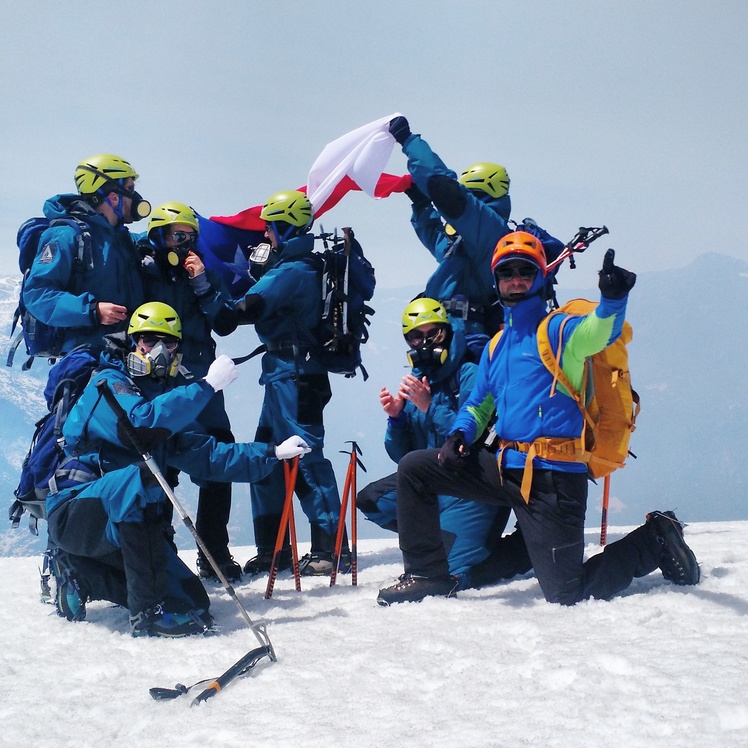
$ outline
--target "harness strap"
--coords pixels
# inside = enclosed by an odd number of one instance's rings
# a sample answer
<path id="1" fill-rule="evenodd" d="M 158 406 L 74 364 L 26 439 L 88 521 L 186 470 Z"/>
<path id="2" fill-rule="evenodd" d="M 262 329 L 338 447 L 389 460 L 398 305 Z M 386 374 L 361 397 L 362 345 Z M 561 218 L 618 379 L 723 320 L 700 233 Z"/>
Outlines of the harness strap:
<path id="1" fill-rule="evenodd" d="M 500 466 L 504 449 L 510 448 L 527 455 L 525 462 L 524 471 L 521 486 L 521 495 L 525 502 L 529 503 L 533 472 L 533 461 L 534 457 L 562 462 L 578 462 L 587 463 L 590 454 L 585 450 L 583 438 L 548 437 L 538 439 L 532 442 L 519 442 L 500 439 L 498 459 Z"/>

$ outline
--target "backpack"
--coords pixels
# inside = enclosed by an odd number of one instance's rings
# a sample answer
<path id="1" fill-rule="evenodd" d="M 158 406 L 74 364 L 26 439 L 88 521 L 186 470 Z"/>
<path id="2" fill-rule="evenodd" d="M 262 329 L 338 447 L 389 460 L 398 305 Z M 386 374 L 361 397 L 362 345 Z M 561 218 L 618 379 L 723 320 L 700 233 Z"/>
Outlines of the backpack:
<path id="1" fill-rule="evenodd" d="M 635 428 L 636 419 L 640 411 L 640 400 L 636 391 L 632 389 L 628 364 L 627 344 L 632 340 L 633 332 L 630 324 L 624 320 L 622 333 L 614 342 L 585 361 L 584 385 L 581 393 L 575 391 L 560 367 L 560 356 L 554 355 L 548 334 L 548 325 L 552 316 L 561 313 L 578 316 L 590 314 L 599 304 L 583 299 L 575 299 L 552 311 L 541 323 L 538 330 L 538 348 L 542 362 L 554 377 L 552 393 L 558 381 L 576 401 L 584 418 L 581 461 L 587 463 L 589 475 L 594 479 L 604 477 L 624 466 L 629 450 L 630 437 Z M 565 320 L 559 330 L 559 351 L 564 326 Z"/>
<path id="2" fill-rule="evenodd" d="M 13 529 L 17 528 L 24 512 L 29 511 L 29 529 L 32 534 L 38 534 L 37 524 L 39 519 L 46 519 L 46 498 L 49 491 L 49 483 L 65 459 L 62 430 L 69 413 L 88 383 L 92 375 L 99 365 L 99 351 L 95 346 L 82 345 L 75 348 L 51 368 L 44 393 L 49 411 L 35 424 L 35 429 L 28 452 L 22 464 L 19 483 L 14 492 L 16 498 L 9 510 L 9 516 Z"/>
<path id="3" fill-rule="evenodd" d="M 53 361 L 61 356 L 62 336 L 61 328 L 50 326 L 36 319 L 26 308 L 23 301 L 23 289 L 32 265 L 40 250 L 39 243 L 43 232 L 50 228 L 62 225 L 70 226 L 76 233 L 76 254 L 73 265 L 74 276 L 80 275 L 86 268 L 86 262 L 91 263 L 91 236 L 87 226 L 82 220 L 72 217 L 50 219 L 45 217 L 34 217 L 23 223 L 19 229 L 17 237 L 19 252 L 19 268 L 23 276 L 18 305 L 14 313 L 10 335 L 12 339 L 5 364 L 12 367 L 17 347 L 24 342 L 28 358 L 21 368 L 25 371 L 29 369 L 35 357 L 44 357 Z M 13 334 L 19 321 L 22 327 L 14 339 Z"/>
<path id="4" fill-rule="evenodd" d="M 524 231 L 534 236 L 540 240 L 542 244 L 549 264 L 559 256 L 565 247 L 564 243 L 552 235 L 540 226 L 531 218 L 525 218 L 519 223 L 515 223 L 514 231 Z"/>
<path id="5" fill-rule="evenodd" d="M 640 408 L 639 396 L 631 387 L 626 345 L 631 341 L 633 334 L 630 324 L 625 321 L 621 335 L 603 350 L 586 359 L 583 378 L 584 385 L 581 393 L 577 392 L 561 369 L 559 355 L 553 352 L 548 332 L 548 324 L 553 315 L 562 313 L 577 316 L 587 315 L 597 307 L 598 303 L 576 298 L 551 312 L 539 324 L 537 336 L 538 350 L 542 362 L 554 378 L 550 396 L 555 394 L 556 382 L 560 383 L 576 402 L 583 416 L 583 433 L 578 439 L 558 438 L 541 438 L 532 443 L 498 440 L 498 449 L 513 448 L 528 455 L 520 493 L 528 502 L 532 477 L 532 457 L 537 456 L 552 460 L 587 463 L 589 476 L 593 479 L 605 477 L 624 465 L 628 455 L 635 456 L 628 449 L 630 440 Z M 492 353 L 501 335 L 501 331 L 491 340 L 490 349 Z M 557 350 L 561 350 L 561 341 L 566 320 L 561 325 Z"/>
<path id="6" fill-rule="evenodd" d="M 369 377 L 362 363 L 360 346 L 369 339 L 370 317 L 375 311 L 365 303 L 372 298 L 376 284 L 374 268 L 364 256 L 362 249 L 351 228 L 342 228 L 342 236 L 323 233 L 319 238 L 323 240 L 324 251 L 313 253 L 310 260 L 319 272 L 323 305 L 321 318 L 315 327 L 306 329 L 312 339 L 314 356 L 329 372 L 352 378 L 360 368 L 364 381 Z"/>

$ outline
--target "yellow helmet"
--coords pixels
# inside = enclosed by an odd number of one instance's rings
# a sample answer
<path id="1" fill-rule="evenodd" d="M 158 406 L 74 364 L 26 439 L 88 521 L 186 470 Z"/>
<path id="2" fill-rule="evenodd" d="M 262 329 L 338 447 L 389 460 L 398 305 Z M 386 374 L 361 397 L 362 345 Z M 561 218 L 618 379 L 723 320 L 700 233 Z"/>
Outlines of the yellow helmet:
<path id="1" fill-rule="evenodd" d="M 310 201 L 306 194 L 300 191 L 294 190 L 276 193 L 269 198 L 261 210 L 260 218 L 268 222 L 280 221 L 302 229 L 308 228 L 313 223 L 313 209 Z"/>
<path id="2" fill-rule="evenodd" d="M 510 182 L 506 169 L 502 165 L 486 162 L 479 162 L 467 168 L 460 176 L 458 181 L 469 189 L 482 190 L 495 199 L 508 194 Z"/>
<path id="3" fill-rule="evenodd" d="M 96 193 L 109 182 L 116 181 L 128 178 L 137 179 L 139 175 L 134 170 L 129 162 L 113 154 L 100 154 L 81 161 L 77 166 L 75 172 L 75 182 L 80 195 L 91 195 Z"/>
<path id="4" fill-rule="evenodd" d="M 182 340 L 181 322 L 177 313 L 172 307 L 162 302 L 147 302 L 136 309 L 131 317 L 127 333 L 134 336 L 147 332 L 152 332 L 172 336 Z"/>
<path id="5" fill-rule="evenodd" d="M 408 304 L 403 313 L 402 320 L 402 333 L 404 335 L 419 327 L 429 324 L 450 324 L 445 307 L 441 303 L 434 299 L 426 297 L 422 297 L 414 300 Z"/>
<path id="6" fill-rule="evenodd" d="M 172 224 L 183 224 L 191 227 L 197 232 L 199 232 L 198 218 L 194 210 L 190 207 L 183 203 L 177 202 L 168 202 L 160 205 L 153 211 L 149 219 L 148 226 L 148 235 L 154 229 Z"/>

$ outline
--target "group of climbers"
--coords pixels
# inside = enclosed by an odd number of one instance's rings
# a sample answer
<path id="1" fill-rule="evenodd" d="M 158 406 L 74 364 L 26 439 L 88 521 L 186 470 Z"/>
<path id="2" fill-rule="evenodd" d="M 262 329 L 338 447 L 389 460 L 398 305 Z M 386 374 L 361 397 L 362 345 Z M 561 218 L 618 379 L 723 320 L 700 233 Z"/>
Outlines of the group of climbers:
<path id="1" fill-rule="evenodd" d="M 248 292 L 235 300 L 197 251 L 199 220 L 191 206 L 174 201 L 153 209 L 134 189 L 138 175 L 124 159 L 104 153 L 81 162 L 74 172 L 78 195 L 58 195 L 44 203 L 47 218 L 73 216 L 89 228 L 93 254 L 83 270 L 76 265 L 76 232 L 66 223 L 52 224 L 44 234 L 22 290 L 25 306 L 38 321 L 63 330 L 63 355 L 82 343 L 95 347 L 101 364 L 65 424 L 66 474 L 47 498 L 51 568 L 57 580 L 57 612 L 73 621 L 84 618 L 86 600 L 107 599 L 129 608 L 132 635 L 181 636 L 210 628 L 209 600 L 198 578 L 180 561 L 173 543 L 171 502 L 122 433 L 100 391 L 109 387 L 148 446 L 171 486 L 183 471 L 200 487 L 196 528 L 223 575 L 230 581 L 269 571 L 286 492 L 280 460 L 302 455 L 295 490 L 311 527 L 311 550 L 301 561 L 302 575 L 330 575 L 341 503 L 332 465 L 324 454 L 324 411 L 332 396 L 328 372 L 297 328 L 296 319 L 319 320 L 322 310 L 317 271 L 309 259 L 314 251 L 313 206 L 302 191 L 274 193 L 260 211 L 270 249 Z M 562 244 L 544 232 L 511 231 L 509 181 L 505 167 L 481 161 L 459 174 L 449 169 L 401 115 L 390 121 L 390 132 L 408 158 L 413 228 L 438 264 L 421 294 L 406 305 L 401 327 L 411 368 L 394 394 L 382 387 L 378 398 L 386 416 L 385 447 L 398 472 L 362 489 L 357 504 L 369 519 L 399 534 L 406 570 L 397 584 L 381 591 L 377 602 L 387 605 L 494 582 L 533 570 L 548 601 L 570 604 L 590 596 L 606 598 L 659 566 L 667 578 L 682 585 L 698 582 L 698 563 L 683 539 L 682 525 L 671 512 L 651 512 L 645 525 L 583 563 L 587 476 L 585 464 L 541 455 L 531 459 L 531 489 L 521 492 L 529 447 L 540 439 L 578 438 L 582 425 L 576 402 L 565 394 L 550 398 L 552 379 L 538 356 L 536 331 L 552 297 L 555 279 L 547 264 L 558 255 Z M 615 265 L 609 253 L 600 275 L 601 303 L 589 316 L 571 318 L 553 340 L 565 374 L 577 382 L 584 358 L 607 346 L 619 335 L 634 274 Z M 226 336 L 251 323 L 265 348 L 260 382 L 265 392 L 254 443 L 235 443 L 222 392 L 235 376 L 233 361 L 217 355 L 213 335 Z M 249 482 L 257 554 L 242 567 L 230 554 L 228 529 L 232 482 Z M 217 572 L 200 552 L 197 561 L 199 578 L 214 579 Z M 146 233 L 133 237 L 126 225 L 150 216 Z M 338 569 L 347 572 L 351 557 L 345 544 Z M 490 426 L 500 450 L 483 446 Z M 292 565 L 287 538 L 279 568 Z M 518 522 L 513 533 L 503 535 L 512 510 Z"/>

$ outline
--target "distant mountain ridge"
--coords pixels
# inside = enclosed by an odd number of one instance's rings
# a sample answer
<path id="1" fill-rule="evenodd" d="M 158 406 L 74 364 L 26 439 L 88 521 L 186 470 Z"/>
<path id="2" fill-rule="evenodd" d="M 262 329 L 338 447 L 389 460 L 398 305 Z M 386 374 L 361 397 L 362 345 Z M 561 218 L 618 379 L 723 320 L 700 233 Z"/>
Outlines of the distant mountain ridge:
<path id="1" fill-rule="evenodd" d="M 748 296 L 748 263 L 712 252 L 677 270 L 640 273 L 629 301 L 628 318 L 635 332 L 629 349 L 633 385 L 642 398 L 642 411 L 630 447 L 637 457 L 612 477 L 611 524 L 636 526 L 652 508 L 674 508 L 688 521 L 723 521 L 748 519 L 748 462 L 745 457 L 748 452 L 748 353 L 744 341 L 745 300 Z M 377 399 L 381 387 L 395 388 L 408 367 L 399 326 L 403 308 L 420 288 L 376 290 L 370 339 L 362 351 L 370 379 L 331 376 L 334 396 L 326 411 L 327 455 L 333 461 L 341 491 L 348 457 L 340 451 L 351 448 L 345 442 L 355 439 L 364 451 L 363 461 L 368 471 L 358 473 L 358 488 L 396 469 L 382 447 L 385 420 Z M 4 518 L 36 420 L 44 413 L 43 390 L 48 365 L 38 360 L 28 373 L 20 370 L 24 355 L 20 350 L 14 368 L 0 367 L 0 556 L 39 550 L 41 542 L 28 535 L 25 519 L 19 531 L 11 532 Z M 246 442 L 253 439 L 263 393 L 259 383 L 259 358 L 240 366 L 240 379 L 225 392 L 235 435 Z M 248 487 L 235 484 L 231 528 L 233 545 L 250 545 L 252 540 Z M 19 285 L 18 278 L 0 278 L 0 331 L 9 330 Z M 251 351 L 258 343 L 252 327 L 243 327 L 227 339 L 219 339 L 219 351 L 235 356 Z M 574 274 L 565 273 L 558 288 L 559 302 L 576 297 L 597 298 L 596 291 L 566 289 L 564 285 Z M 587 525 L 598 523 L 601 487 L 590 485 Z M 184 475 L 177 493 L 194 515 L 195 488 Z M 384 532 L 362 520 L 358 524 L 361 536 L 378 537 Z M 298 521 L 301 538 L 307 537 L 308 522 Z M 192 546 L 192 539 L 183 531 L 181 543 Z"/>

